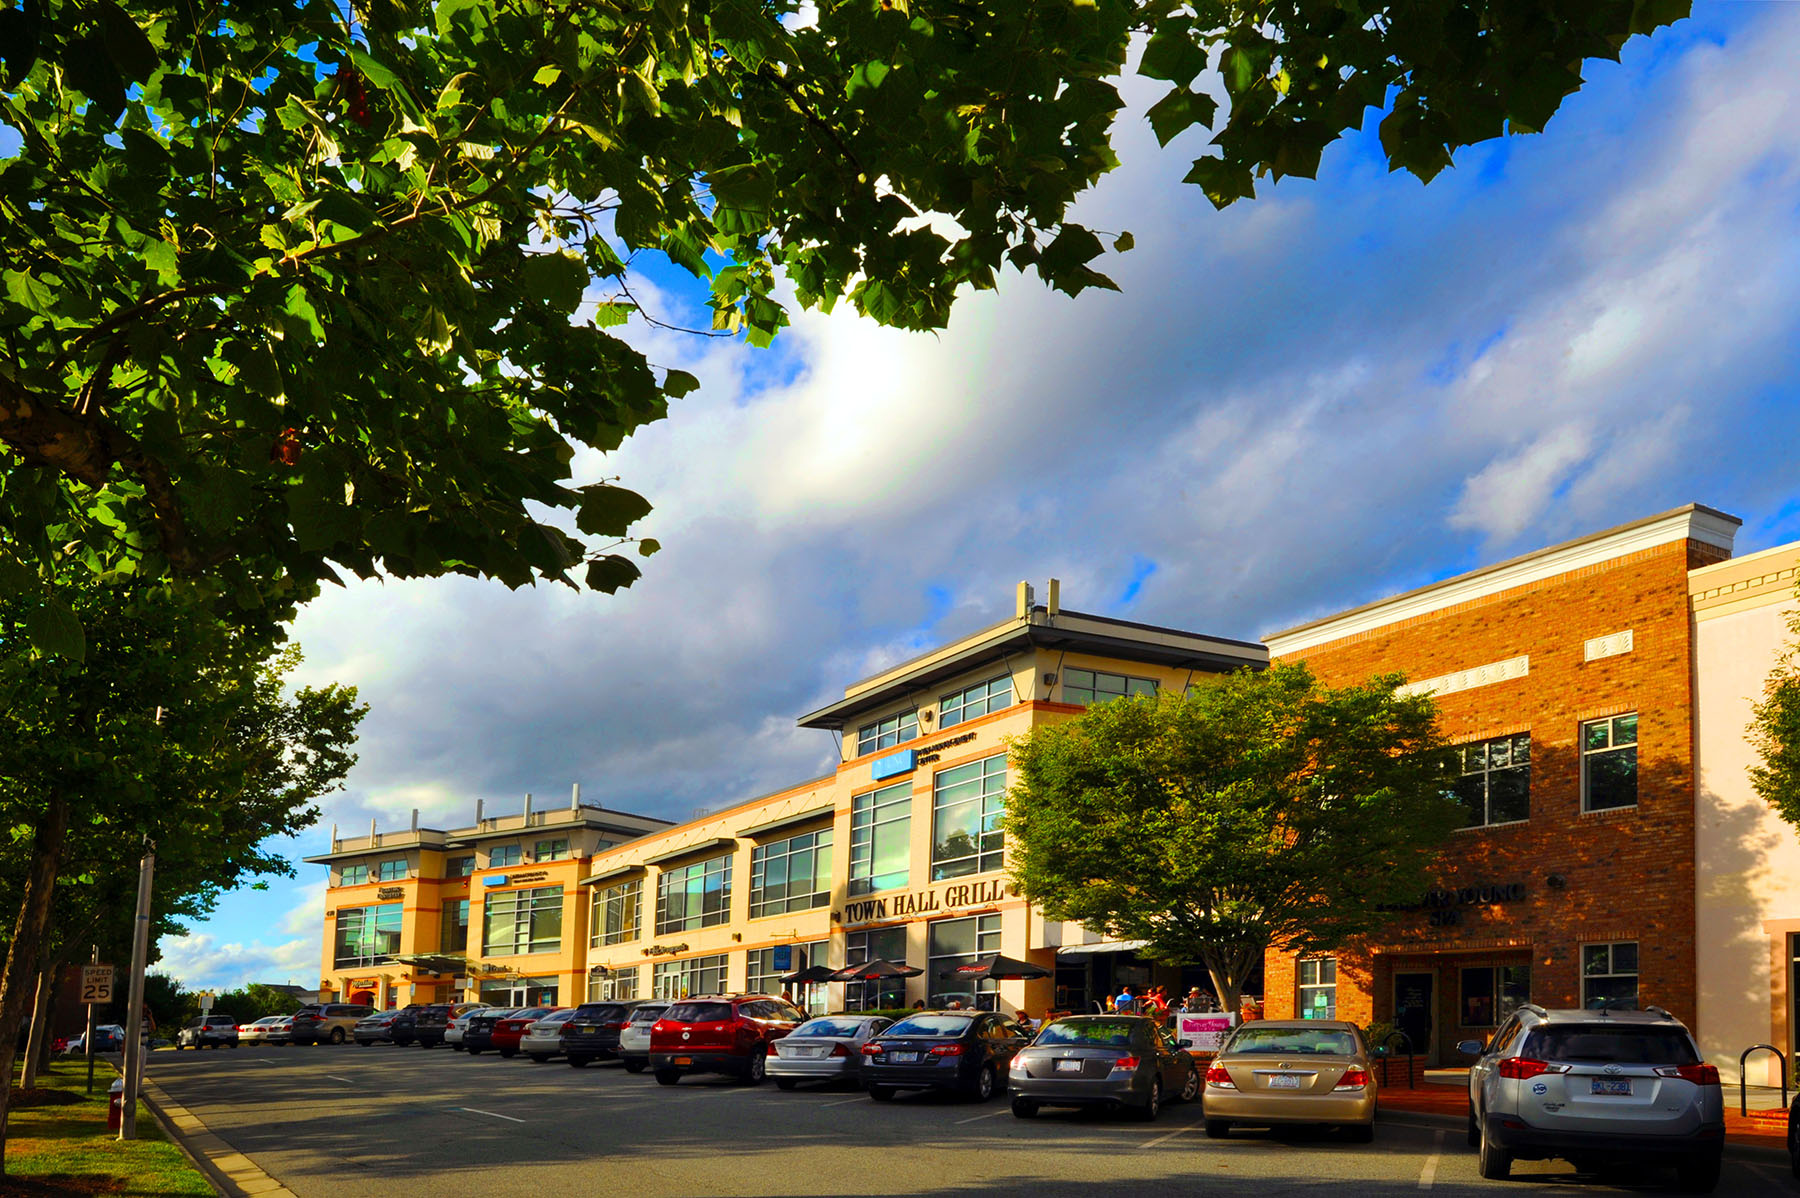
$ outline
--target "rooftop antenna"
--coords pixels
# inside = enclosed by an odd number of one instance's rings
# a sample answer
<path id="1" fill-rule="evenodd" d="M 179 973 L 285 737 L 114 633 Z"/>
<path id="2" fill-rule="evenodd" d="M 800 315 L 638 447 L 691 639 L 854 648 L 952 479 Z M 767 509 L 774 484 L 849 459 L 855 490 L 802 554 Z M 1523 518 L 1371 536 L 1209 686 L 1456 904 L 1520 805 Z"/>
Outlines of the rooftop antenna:
<path id="1" fill-rule="evenodd" d="M 580 806 L 580 783 L 577 781 L 572 784 L 571 809 L 573 811 L 578 810 Z"/>

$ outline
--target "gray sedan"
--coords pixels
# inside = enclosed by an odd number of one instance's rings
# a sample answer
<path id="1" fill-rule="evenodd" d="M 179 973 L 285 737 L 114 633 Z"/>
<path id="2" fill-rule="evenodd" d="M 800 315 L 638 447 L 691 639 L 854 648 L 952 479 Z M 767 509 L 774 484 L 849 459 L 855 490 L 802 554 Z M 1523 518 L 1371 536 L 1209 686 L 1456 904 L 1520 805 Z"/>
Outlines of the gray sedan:
<path id="1" fill-rule="evenodd" d="M 791 1090 L 801 1081 L 859 1081 L 863 1043 L 889 1026 L 892 1021 L 884 1017 L 850 1014 L 812 1018 L 798 1026 L 788 1035 L 769 1044 L 766 1072 L 781 1090 Z"/>
<path id="2" fill-rule="evenodd" d="M 1192 1101 L 1200 1091 L 1200 1076 L 1190 1055 L 1152 1019 L 1134 1014 L 1063 1017 L 1048 1024 L 1012 1061 L 1009 1078 L 1013 1113 L 1020 1118 L 1034 1117 L 1043 1105 L 1125 1107 L 1145 1120 L 1155 1120 L 1165 1100 Z"/>

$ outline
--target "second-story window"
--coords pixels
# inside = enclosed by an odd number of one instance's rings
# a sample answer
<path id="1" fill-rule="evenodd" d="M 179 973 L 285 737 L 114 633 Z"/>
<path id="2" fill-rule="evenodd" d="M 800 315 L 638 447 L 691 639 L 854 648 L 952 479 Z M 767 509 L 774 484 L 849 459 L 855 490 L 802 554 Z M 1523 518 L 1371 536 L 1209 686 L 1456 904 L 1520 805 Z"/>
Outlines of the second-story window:
<path id="1" fill-rule="evenodd" d="M 473 855 L 452 856 L 446 859 L 445 877 L 453 879 L 471 876 L 474 871 L 475 859 Z"/>
<path id="2" fill-rule="evenodd" d="M 519 865 L 522 861 L 522 846 L 516 844 L 496 847 L 489 850 L 489 868 L 504 868 Z"/>
<path id="3" fill-rule="evenodd" d="M 440 951 L 446 953 L 467 952 L 470 915 L 470 899 L 461 899 L 444 903 L 441 909 L 441 922 Z"/>
<path id="4" fill-rule="evenodd" d="M 377 868 L 377 880 L 383 882 L 402 881 L 408 877 L 408 868 L 405 858 L 380 862 Z"/>
<path id="5" fill-rule="evenodd" d="M 755 918 L 826 906 L 830 901 L 833 829 L 827 829 L 753 847 L 750 901 L 750 917 Z"/>
<path id="6" fill-rule="evenodd" d="M 904 741 L 918 737 L 918 717 L 916 711 L 907 711 L 873 723 L 863 725 L 859 730 L 857 754 L 861 755 L 892 747 Z"/>
<path id="7" fill-rule="evenodd" d="M 340 867 L 339 876 L 339 885 L 344 886 L 350 886 L 361 885 L 369 881 L 370 872 L 367 864 L 348 864 Z"/>
<path id="8" fill-rule="evenodd" d="M 1581 724 L 1583 810 L 1592 811 L 1633 806 L 1638 803 L 1638 715 L 1633 713 Z"/>
<path id="9" fill-rule="evenodd" d="M 384 963 L 401 950 L 402 905 L 396 903 L 338 910 L 335 923 L 334 966 L 339 969 L 363 967 Z"/>
<path id="10" fill-rule="evenodd" d="M 534 850 L 533 858 L 535 862 L 543 862 L 567 859 L 570 855 L 570 841 L 566 838 L 537 840 Z"/>
<path id="11" fill-rule="evenodd" d="M 663 870 L 658 880 L 656 931 L 658 935 L 721 925 L 729 922 L 732 857 L 728 854 L 686 866 Z"/>
<path id="12" fill-rule="evenodd" d="M 936 772 L 934 781 L 933 851 L 932 877 L 933 881 L 1000 869 L 1002 864 L 1003 835 L 998 825 L 1004 812 L 1007 755 L 999 755 Z"/>
<path id="13" fill-rule="evenodd" d="M 1157 685 L 1155 680 L 1081 669 L 1065 669 L 1062 678 L 1062 693 L 1064 703 L 1091 705 L 1130 695 L 1156 695 Z"/>
<path id="14" fill-rule="evenodd" d="M 1530 761 L 1531 743 L 1529 733 L 1456 746 L 1461 776 L 1454 785 L 1454 793 L 1468 811 L 1465 826 L 1481 826 L 1523 821 L 1529 817 L 1530 797 Z"/>
<path id="15" fill-rule="evenodd" d="M 911 782 L 905 782 L 853 797 L 849 879 L 849 893 L 865 894 L 906 885 L 909 877 L 910 845 Z"/>
<path id="16" fill-rule="evenodd" d="M 946 728 L 1009 706 L 1012 701 L 1012 680 L 1010 674 L 1002 674 L 996 678 L 941 696 L 939 710 L 939 728 Z"/>
<path id="17" fill-rule="evenodd" d="M 600 947 L 636 940 L 640 936 L 642 879 L 638 878 L 596 891 L 591 898 L 590 917 L 590 947 Z"/>
<path id="18" fill-rule="evenodd" d="M 485 956 L 558 952 L 560 948 L 564 898 L 562 888 L 554 886 L 489 895 L 483 903 L 484 921 L 483 949 Z"/>

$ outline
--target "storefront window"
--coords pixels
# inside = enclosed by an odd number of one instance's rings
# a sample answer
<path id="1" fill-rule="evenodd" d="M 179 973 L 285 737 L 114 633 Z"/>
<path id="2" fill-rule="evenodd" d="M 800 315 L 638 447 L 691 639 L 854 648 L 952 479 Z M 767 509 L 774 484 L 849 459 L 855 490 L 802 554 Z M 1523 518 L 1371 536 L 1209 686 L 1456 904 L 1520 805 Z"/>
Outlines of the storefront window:
<path id="1" fill-rule="evenodd" d="M 1092 705 L 1130 695 L 1154 696 L 1158 688 L 1155 680 L 1080 669 L 1065 669 L 1062 675 L 1062 701 L 1072 704 Z"/>
<path id="2" fill-rule="evenodd" d="M 905 927 L 890 927 L 851 933 L 846 938 L 846 966 L 864 964 L 872 960 L 883 959 L 903 964 L 907 950 L 907 936 Z M 906 1006 L 906 978 L 886 978 L 865 982 L 845 983 L 845 1009 L 852 1011 L 900 1008 Z"/>
<path id="3" fill-rule="evenodd" d="M 1012 699 L 1012 680 L 1009 673 L 976 685 L 943 695 L 940 700 L 939 713 L 939 728 L 946 728 L 1010 706 Z"/>
<path id="4" fill-rule="evenodd" d="M 859 729 L 857 752 L 859 756 L 893 746 L 918 737 L 918 720 L 916 711 L 907 711 L 877 722 L 864 725 Z"/>
<path id="5" fill-rule="evenodd" d="M 603 889 L 596 890 L 590 899 L 590 947 L 601 947 L 636 940 L 640 936 L 642 879 L 638 878 Z"/>
<path id="6" fill-rule="evenodd" d="M 782 977 L 809 967 L 828 963 L 829 941 L 819 941 L 786 946 L 788 966 L 778 963 L 779 946 L 748 951 L 745 993 L 777 995 L 790 992 L 794 1002 L 809 1013 L 822 1013 L 829 1008 L 827 987 L 824 983 L 807 986 L 782 982 Z"/>
<path id="7" fill-rule="evenodd" d="M 1518 1006 L 1529 1000 L 1530 978 L 1530 965 L 1465 968 L 1461 970 L 1461 1027 L 1493 1027 L 1506 1020 Z"/>
<path id="8" fill-rule="evenodd" d="M 401 950 L 402 904 L 395 903 L 368 907 L 339 909 L 336 916 L 334 961 L 337 969 L 353 968 L 384 963 Z"/>
<path id="9" fill-rule="evenodd" d="M 1530 768 L 1530 735 L 1522 734 L 1457 747 L 1461 773 L 1453 791 L 1468 811 L 1464 827 L 1501 824 L 1526 820 L 1529 816 Z"/>
<path id="10" fill-rule="evenodd" d="M 910 843 L 911 782 L 904 782 L 853 797 L 850 864 L 848 888 L 850 894 L 864 894 L 905 886 L 909 880 Z"/>
<path id="11" fill-rule="evenodd" d="M 519 844 L 494 847 L 489 850 L 489 868 L 504 868 L 519 865 L 522 861 L 522 848 Z"/>
<path id="12" fill-rule="evenodd" d="M 656 963 L 653 967 L 653 997 L 670 1000 L 700 995 L 727 993 L 727 958 L 723 953 L 677 961 Z"/>
<path id="13" fill-rule="evenodd" d="M 1336 1020 L 1337 985 L 1336 980 L 1336 961 L 1333 956 L 1300 960 L 1297 965 L 1299 1015 L 1302 1019 Z"/>
<path id="14" fill-rule="evenodd" d="M 934 921 L 928 925 L 928 1006 L 945 1007 L 952 1001 L 959 1001 L 966 1007 L 994 1010 L 998 984 L 991 980 L 966 980 L 954 976 L 955 968 L 1000 953 L 1001 915 L 993 915 Z"/>
<path id="15" fill-rule="evenodd" d="M 637 999 L 638 995 L 640 967 L 632 966 L 599 975 L 589 975 L 587 1000 L 591 1002 L 604 1001 L 625 1001 Z"/>
<path id="16" fill-rule="evenodd" d="M 1637 805 L 1637 768 L 1638 716 L 1634 713 L 1586 723 L 1581 726 L 1583 810 L 1594 811 Z"/>
<path id="17" fill-rule="evenodd" d="M 523 978 L 517 979 L 483 980 L 479 985 L 479 999 L 491 1006 L 502 1007 L 552 1006 L 558 1003 L 558 984 L 554 978 Z"/>
<path id="18" fill-rule="evenodd" d="M 828 828 L 753 848 L 750 900 L 750 918 L 756 918 L 827 906 L 830 902 L 833 830 Z"/>
<path id="19" fill-rule="evenodd" d="M 934 782 L 933 847 L 932 877 L 934 881 L 1001 869 L 1003 858 L 1003 836 L 999 824 L 1004 812 L 1007 754 L 1000 754 L 978 761 L 936 772 Z"/>
<path id="20" fill-rule="evenodd" d="M 561 887 L 547 887 L 489 895 L 484 902 L 484 956 L 559 952 L 563 917 L 563 891 Z"/>
<path id="21" fill-rule="evenodd" d="M 470 917 L 470 900 L 463 899 L 446 902 L 441 908 L 441 924 L 440 951 L 446 953 L 467 952 Z"/>
<path id="22" fill-rule="evenodd" d="M 407 880 L 408 874 L 407 862 L 404 858 L 380 862 L 377 868 L 377 881 L 387 882 Z"/>
<path id="23" fill-rule="evenodd" d="M 570 855 L 570 841 L 566 838 L 558 838 L 537 841 L 534 847 L 533 862 L 547 862 L 567 859 Z"/>
<path id="24" fill-rule="evenodd" d="M 729 853 L 686 866 L 665 869 L 659 877 L 655 931 L 658 935 L 721 925 L 729 922 L 732 859 Z"/>
<path id="25" fill-rule="evenodd" d="M 1582 980 L 1583 1008 L 1594 1009 L 1615 1005 L 1635 1008 L 1639 995 L 1639 956 L 1637 942 L 1619 942 L 1609 944 L 1587 945 L 1582 948 L 1583 975 Z"/>

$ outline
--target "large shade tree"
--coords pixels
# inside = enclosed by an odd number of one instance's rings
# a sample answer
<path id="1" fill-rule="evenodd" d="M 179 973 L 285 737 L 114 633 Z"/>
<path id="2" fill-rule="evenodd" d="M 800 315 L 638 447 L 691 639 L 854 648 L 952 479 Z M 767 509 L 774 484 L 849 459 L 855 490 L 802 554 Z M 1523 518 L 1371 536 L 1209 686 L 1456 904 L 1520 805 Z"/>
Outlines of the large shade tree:
<path id="1" fill-rule="evenodd" d="M 1236 1010 L 1244 984 L 1271 944 L 1302 951 L 1332 950 L 1388 921 L 1387 907 L 1418 901 L 1434 851 L 1467 814 L 1450 792 L 1455 773 L 1429 697 L 1397 694 L 1397 676 L 1337 689 L 1321 684 L 1302 663 L 1240 672 L 1177 694 L 1122 699 L 1096 705 L 1066 723 L 1036 727 L 1011 747 L 1015 777 L 1004 818 L 1013 883 L 1052 920 L 1072 920 L 1119 939 L 1141 940 L 1153 960 L 1204 964 L 1226 1009 Z"/>

